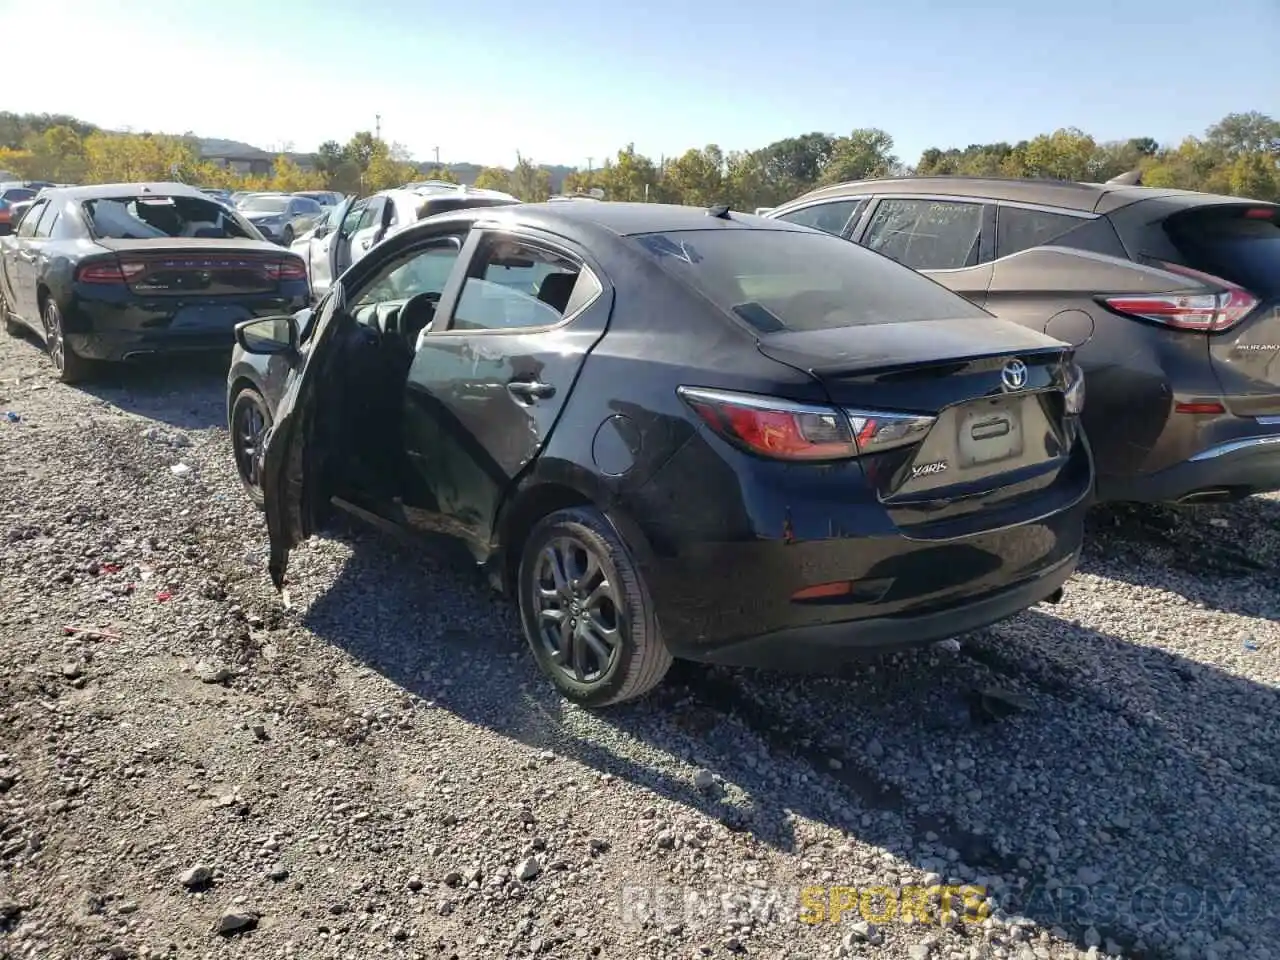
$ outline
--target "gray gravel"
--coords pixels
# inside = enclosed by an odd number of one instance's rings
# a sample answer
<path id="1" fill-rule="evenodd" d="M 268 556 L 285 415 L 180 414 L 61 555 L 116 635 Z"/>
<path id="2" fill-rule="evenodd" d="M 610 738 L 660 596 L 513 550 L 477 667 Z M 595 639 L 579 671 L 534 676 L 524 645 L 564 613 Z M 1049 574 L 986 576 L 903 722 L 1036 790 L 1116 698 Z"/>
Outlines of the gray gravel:
<path id="1" fill-rule="evenodd" d="M 55 384 L 34 343 L 3 339 L 0 357 L 0 958 L 167 957 L 703 957 L 1034 958 L 1114 955 L 1197 958 L 1280 958 L 1280 914 L 1266 900 L 1280 885 L 1280 749 L 1277 500 L 1185 511 L 1112 509 L 1094 515 L 1091 554 L 1061 605 L 1036 609 L 960 644 L 871 662 L 832 680 L 680 667 L 651 700 L 596 716 L 565 704 L 536 673 L 508 611 L 450 547 L 408 548 L 350 523 L 296 552 L 292 609 L 283 611 L 264 571 L 265 528 L 234 480 L 223 422 L 222 368 L 216 363 L 141 369 L 81 390 Z M 839 924 L 798 922 L 800 888 L 895 888 L 951 883 L 986 887 L 995 910 L 988 917 L 915 924 L 849 909 Z"/>

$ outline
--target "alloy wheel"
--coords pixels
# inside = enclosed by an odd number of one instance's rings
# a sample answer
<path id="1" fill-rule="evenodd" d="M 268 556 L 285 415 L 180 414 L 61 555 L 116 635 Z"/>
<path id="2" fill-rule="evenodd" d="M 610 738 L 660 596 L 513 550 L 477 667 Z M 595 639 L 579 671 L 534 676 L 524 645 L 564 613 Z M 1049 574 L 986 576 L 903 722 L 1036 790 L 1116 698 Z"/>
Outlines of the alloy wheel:
<path id="1" fill-rule="evenodd" d="M 574 538 L 561 536 L 548 542 L 539 553 L 534 573 L 535 577 L 538 637 L 554 665 L 569 678 L 579 683 L 590 683 L 606 676 L 618 654 L 622 639 L 620 610 L 623 605 L 616 586 L 611 582 L 593 549 Z"/>
<path id="2" fill-rule="evenodd" d="M 51 299 L 45 308 L 43 321 L 44 335 L 47 351 L 55 368 L 60 374 L 64 372 L 66 364 L 65 343 L 60 313 L 56 304 Z"/>
<path id="3" fill-rule="evenodd" d="M 237 468 L 242 480 L 246 486 L 256 491 L 261 489 L 261 465 L 260 446 L 268 425 L 266 412 L 256 397 L 247 394 L 237 406 L 233 424 L 233 444 Z"/>

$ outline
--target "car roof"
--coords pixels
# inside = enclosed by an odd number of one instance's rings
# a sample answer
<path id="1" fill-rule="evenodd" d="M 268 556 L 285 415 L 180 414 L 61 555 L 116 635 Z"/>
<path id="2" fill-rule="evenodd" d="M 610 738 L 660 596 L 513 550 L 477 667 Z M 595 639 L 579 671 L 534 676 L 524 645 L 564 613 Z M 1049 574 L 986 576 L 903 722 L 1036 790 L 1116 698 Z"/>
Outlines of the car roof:
<path id="1" fill-rule="evenodd" d="M 775 208 L 773 213 L 815 201 L 880 193 L 939 195 L 1032 204 L 1086 212 L 1105 213 L 1141 200 L 1157 198 L 1183 198 L 1192 202 L 1240 202 L 1236 199 L 1189 191 L 1118 184 L 1103 184 L 1045 179 L 950 176 L 926 176 L 919 177 L 883 178 L 841 183 L 816 189 Z"/>
<path id="2" fill-rule="evenodd" d="M 528 225 L 553 228 L 577 225 L 590 229 L 603 230 L 619 237 L 677 231 L 739 229 L 747 228 L 808 232 L 809 228 L 736 211 L 729 211 L 727 218 L 713 215 L 717 208 L 711 208 L 639 202 L 575 202 L 549 201 L 541 203 L 482 208 L 475 211 L 476 218 L 497 216 L 513 218 Z"/>
<path id="3" fill-rule="evenodd" d="M 127 198 L 149 193 L 161 196 L 177 196 L 203 199 L 207 199 L 207 195 L 197 188 L 179 182 L 138 182 L 133 183 L 98 184 L 86 186 L 46 188 L 51 196 L 55 194 L 59 197 L 80 200 Z"/>

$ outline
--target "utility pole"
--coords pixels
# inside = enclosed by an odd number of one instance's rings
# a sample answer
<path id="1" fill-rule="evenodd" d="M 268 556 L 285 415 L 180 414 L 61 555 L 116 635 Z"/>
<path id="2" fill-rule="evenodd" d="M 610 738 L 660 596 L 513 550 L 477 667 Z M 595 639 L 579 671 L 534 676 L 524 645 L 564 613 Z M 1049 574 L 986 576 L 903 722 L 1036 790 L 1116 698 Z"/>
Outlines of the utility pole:
<path id="1" fill-rule="evenodd" d="M 381 114 L 375 114 L 375 138 L 381 140 Z"/>
<path id="2" fill-rule="evenodd" d="M 434 150 L 435 162 L 436 167 L 439 168 L 440 164 L 440 150 L 439 146 L 436 146 L 432 149 Z"/>
<path id="3" fill-rule="evenodd" d="M 587 159 L 587 166 L 588 180 L 593 172 L 593 157 L 588 156 Z"/>

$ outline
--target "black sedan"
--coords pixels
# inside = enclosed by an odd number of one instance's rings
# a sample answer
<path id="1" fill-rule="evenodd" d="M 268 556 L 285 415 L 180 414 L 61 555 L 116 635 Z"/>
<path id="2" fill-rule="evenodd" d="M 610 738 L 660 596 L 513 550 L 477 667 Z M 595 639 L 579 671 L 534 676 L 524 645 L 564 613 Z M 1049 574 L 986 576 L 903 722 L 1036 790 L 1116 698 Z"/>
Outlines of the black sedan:
<path id="1" fill-rule="evenodd" d="M 349 270 L 313 314 L 247 322 L 236 329 L 240 348 L 290 368 L 259 463 L 271 544 L 269 575 L 282 590 L 290 551 L 320 526 L 332 505 L 413 530 L 459 537 L 517 607 L 538 664 L 566 696 L 591 707 L 630 700 L 658 684 L 674 657 L 730 664 L 822 666 L 854 651 L 923 643 L 973 630 L 1058 596 L 1076 566 L 1094 473 L 1079 425 L 1083 380 L 1065 344 L 991 315 L 886 257 L 807 228 L 730 212 L 645 204 L 551 203 L 439 215 L 388 239 Z"/>
<path id="2" fill-rule="evenodd" d="M 42 336 L 61 380 L 69 383 L 86 377 L 93 361 L 125 360 L 153 353 L 230 349 L 236 322 L 299 308 L 310 300 L 305 267 L 299 258 L 264 240 L 255 228 L 235 212 L 191 187 L 176 183 L 141 183 L 45 189 L 33 202 L 13 236 L 0 239 L 0 313 L 10 334 L 27 327 Z"/>

